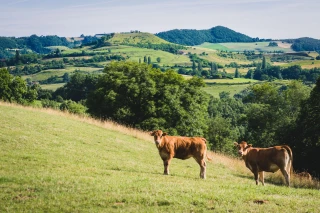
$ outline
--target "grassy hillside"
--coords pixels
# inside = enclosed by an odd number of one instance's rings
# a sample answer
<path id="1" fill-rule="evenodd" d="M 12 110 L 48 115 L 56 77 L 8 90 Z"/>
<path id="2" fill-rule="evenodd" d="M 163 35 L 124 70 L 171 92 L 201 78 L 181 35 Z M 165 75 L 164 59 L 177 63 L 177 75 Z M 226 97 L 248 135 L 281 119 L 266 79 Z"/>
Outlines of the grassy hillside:
<path id="1" fill-rule="evenodd" d="M 154 44 L 169 43 L 169 42 L 162 39 L 150 33 L 141 32 L 139 33 L 116 33 L 112 38 L 108 40 L 109 42 L 117 44 L 126 43 L 134 44 L 141 43 L 150 43 Z"/>
<path id="2" fill-rule="evenodd" d="M 275 175 L 268 174 L 266 186 L 256 186 L 252 176 L 245 167 L 242 161 L 211 153 L 212 162 L 208 162 L 207 179 L 202 181 L 199 177 L 199 167 L 193 159 L 183 161 L 174 159 L 171 166 L 171 175 L 167 176 L 162 175 L 163 169 L 162 162 L 150 136 L 145 133 L 106 122 L 104 123 L 87 118 L 81 118 L 50 110 L 26 108 L 0 103 L 0 188 L 0 212 L 207 212 L 211 210 L 219 212 L 297 212 L 319 212 L 320 190 L 303 188 L 303 183 L 294 182 L 295 187 L 288 188 L 282 185 L 282 179 Z"/>

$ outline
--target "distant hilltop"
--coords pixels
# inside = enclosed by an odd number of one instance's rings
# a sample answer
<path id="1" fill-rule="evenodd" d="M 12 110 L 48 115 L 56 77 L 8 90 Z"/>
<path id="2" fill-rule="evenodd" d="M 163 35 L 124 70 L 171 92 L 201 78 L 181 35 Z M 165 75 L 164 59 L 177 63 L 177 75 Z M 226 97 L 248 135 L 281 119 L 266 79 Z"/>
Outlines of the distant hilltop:
<path id="1" fill-rule="evenodd" d="M 210 29 L 205 30 L 185 29 L 176 29 L 158 33 L 156 35 L 161 38 L 170 42 L 179 44 L 192 46 L 195 45 L 199 45 L 205 42 L 215 43 L 236 42 L 249 42 L 266 41 L 272 39 L 265 39 L 253 38 L 225 27 L 221 26 L 217 26 Z"/>

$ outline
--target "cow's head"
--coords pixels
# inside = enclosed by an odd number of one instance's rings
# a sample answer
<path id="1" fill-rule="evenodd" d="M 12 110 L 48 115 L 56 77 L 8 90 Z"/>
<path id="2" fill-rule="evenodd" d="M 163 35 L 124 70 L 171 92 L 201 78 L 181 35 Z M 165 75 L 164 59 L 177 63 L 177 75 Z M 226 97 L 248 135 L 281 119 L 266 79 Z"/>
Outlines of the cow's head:
<path id="1" fill-rule="evenodd" d="M 161 144 L 161 140 L 163 136 L 167 135 L 167 133 L 163 132 L 160 130 L 155 130 L 149 133 L 151 134 L 149 135 L 154 136 L 154 141 L 157 146 L 160 146 Z"/>
<path id="2" fill-rule="evenodd" d="M 252 144 L 248 144 L 244 141 L 243 141 L 239 144 L 236 142 L 234 142 L 234 144 L 237 148 L 238 150 L 238 154 L 241 156 L 245 156 L 248 152 L 249 149 L 248 148 L 252 147 Z"/>

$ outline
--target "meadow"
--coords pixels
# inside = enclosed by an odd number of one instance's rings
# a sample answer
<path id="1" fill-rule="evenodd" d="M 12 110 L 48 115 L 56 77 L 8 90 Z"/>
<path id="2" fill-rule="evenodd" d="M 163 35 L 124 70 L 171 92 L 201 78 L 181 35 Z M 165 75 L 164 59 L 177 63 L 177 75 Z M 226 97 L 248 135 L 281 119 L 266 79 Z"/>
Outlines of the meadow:
<path id="1" fill-rule="evenodd" d="M 261 51 L 267 52 L 272 51 L 270 52 L 277 51 L 290 52 L 294 52 L 290 47 L 290 45 L 285 45 L 281 43 L 283 42 L 279 42 L 278 46 L 273 47 L 269 47 L 269 42 L 251 42 L 243 43 L 239 42 L 233 43 L 220 43 L 216 44 L 212 43 L 207 43 L 207 42 L 197 46 L 202 47 L 204 47 L 210 49 L 218 50 L 235 52 L 252 51 L 260 52 Z"/>
<path id="2" fill-rule="evenodd" d="M 207 162 L 207 180 L 199 179 L 199 166 L 193 159 L 183 160 L 174 159 L 170 167 L 171 174 L 167 176 L 162 175 L 163 165 L 153 141 L 152 137 L 145 132 L 115 124 L 111 122 L 104 122 L 87 117 L 80 117 L 55 110 L 30 108 L 0 102 L 0 212 L 212 212 L 320 212 L 320 187 L 317 181 L 307 182 L 292 178 L 292 188 L 284 186 L 282 177 L 278 173 L 266 175 L 266 186 L 256 186 L 252 175 L 241 160 L 212 152 L 208 153 L 212 160 Z"/>
<path id="3" fill-rule="evenodd" d="M 165 43 L 165 44 L 169 43 L 169 42 L 158 37 L 152 34 L 144 32 L 141 32 L 137 33 L 116 33 L 109 41 L 116 44 L 127 43 L 135 44 L 140 43 L 147 43 L 158 44 Z"/>

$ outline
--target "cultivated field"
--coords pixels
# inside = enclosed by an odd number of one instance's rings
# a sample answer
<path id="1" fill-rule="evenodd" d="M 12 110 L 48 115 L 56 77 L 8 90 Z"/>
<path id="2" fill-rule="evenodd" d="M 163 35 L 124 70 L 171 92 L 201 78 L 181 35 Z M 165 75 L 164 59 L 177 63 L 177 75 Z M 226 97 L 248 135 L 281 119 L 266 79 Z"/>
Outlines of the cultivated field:
<path id="1" fill-rule="evenodd" d="M 253 51 L 259 52 L 262 51 L 266 52 L 271 51 L 273 51 L 294 52 L 290 47 L 290 45 L 284 45 L 286 44 L 279 45 L 278 43 L 278 47 L 269 47 L 269 42 L 260 42 L 236 43 L 221 43 L 217 44 L 213 43 L 207 43 L 207 42 L 200 45 L 198 46 L 200 47 L 204 47 L 210 49 L 229 51 L 234 52 Z"/>
<path id="2" fill-rule="evenodd" d="M 320 199 L 319 182 L 305 182 L 293 179 L 293 187 L 289 188 L 283 185 L 283 180 L 279 173 L 267 174 L 266 186 L 256 186 L 253 177 L 246 168 L 243 161 L 210 152 L 208 154 L 214 159 L 207 165 L 207 180 L 199 179 L 199 167 L 193 159 L 183 161 L 174 159 L 171 165 L 171 174 L 167 176 L 162 175 L 163 165 L 151 136 L 146 133 L 131 129 L 108 122 L 101 122 L 96 120 L 74 116 L 51 110 L 26 108 L 0 103 L 0 188 L 0 212 L 212 212 L 320 212 Z"/>

